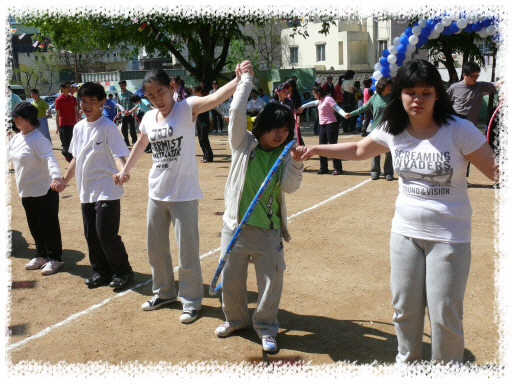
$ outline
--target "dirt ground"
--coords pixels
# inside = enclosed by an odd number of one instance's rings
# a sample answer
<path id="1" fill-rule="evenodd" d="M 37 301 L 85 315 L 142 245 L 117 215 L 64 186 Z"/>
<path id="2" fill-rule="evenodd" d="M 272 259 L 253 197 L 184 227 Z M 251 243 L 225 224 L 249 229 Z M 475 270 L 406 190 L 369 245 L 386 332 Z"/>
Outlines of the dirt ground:
<path id="1" fill-rule="evenodd" d="M 264 354 L 255 331 L 249 328 L 223 340 L 214 336 L 214 329 L 224 320 L 219 297 L 210 297 L 208 289 L 220 252 L 209 253 L 220 246 L 224 187 L 230 164 L 230 152 L 226 133 L 209 135 L 215 157 L 213 163 L 199 164 L 202 154 L 197 144 L 197 157 L 200 183 L 204 196 L 199 205 L 200 247 L 205 295 L 200 316 L 194 324 L 184 325 L 179 322 L 182 307 L 179 302 L 156 311 L 144 312 L 139 307 L 151 297 L 151 271 L 147 260 L 145 231 L 147 196 L 147 178 L 151 163 L 151 154 L 144 154 L 131 172 L 132 178 L 126 186 L 122 200 L 121 233 L 137 278 L 128 288 L 116 292 L 107 286 L 89 290 L 83 281 L 91 275 L 75 180 L 61 193 L 60 218 L 64 252 L 64 267 L 55 275 L 43 277 L 39 271 L 25 271 L 24 266 L 36 253 L 12 173 L 8 175 L 12 197 L 12 251 L 9 260 L 14 285 L 10 291 L 10 313 L 7 353 L 10 369 L 15 370 L 28 360 L 43 364 L 103 362 L 117 364 L 137 361 L 141 363 L 211 361 L 235 363 L 283 360 L 317 365 L 342 361 L 354 364 L 393 363 L 397 349 L 389 284 L 389 237 L 398 185 L 397 181 L 369 181 L 370 160 L 359 162 L 343 161 L 344 175 L 316 175 L 319 165 L 318 157 L 307 161 L 300 190 L 287 197 L 288 215 L 294 215 L 344 191 L 350 191 L 291 219 L 289 225 L 292 241 L 285 244 L 285 284 L 279 314 L 278 353 L 270 355 Z M 494 206 L 495 192 L 490 181 L 473 168 L 468 180 L 473 212 L 472 264 L 465 299 L 465 360 L 480 365 L 498 363 L 499 337 L 496 313 L 494 277 L 497 255 L 494 248 Z M 253 267 L 249 267 L 248 291 L 250 311 L 256 306 L 257 290 Z M 54 151 L 64 173 L 68 165 L 58 150 L 60 145 L 53 118 L 50 122 Z M 318 143 L 318 136 L 313 136 L 310 121 L 303 130 L 306 145 Z M 430 328 L 426 318 L 424 342 L 424 358 L 430 358 Z M 341 133 L 340 141 L 361 140 L 359 135 Z M 171 253 L 176 264 L 177 247 L 171 231 Z M 23 282 L 33 282 L 34 287 L 23 287 Z"/>

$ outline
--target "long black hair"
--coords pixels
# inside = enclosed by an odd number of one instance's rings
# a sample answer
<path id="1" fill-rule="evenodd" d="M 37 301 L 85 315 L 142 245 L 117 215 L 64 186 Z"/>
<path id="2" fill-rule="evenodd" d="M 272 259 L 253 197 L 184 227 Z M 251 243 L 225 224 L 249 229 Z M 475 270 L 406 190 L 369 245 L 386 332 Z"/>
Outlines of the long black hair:
<path id="1" fill-rule="evenodd" d="M 290 97 L 294 103 L 294 108 L 297 109 L 301 107 L 302 103 L 302 101 L 299 93 L 297 89 L 297 85 L 295 80 L 291 79 L 290 79 L 286 81 L 292 88 L 292 93 L 291 91 Z"/>
<path id="2" fill-rule="evenodd" d="M 312 88 L 312 92 L 315 93 L 315 92 L 319 94 L 320 98 L 319 100 L 324 98 L 328 95 L 327 94 L 325 90 L 322 86 L 317 85 Z"/>
<path id="3" fill-rule="evenodd" d="M 434 121 L 440 126 L 453 119 L 452 115 L 456 115 L 446 91 L 441 77 L 434 65 L 424 60 L 415 59 L 405 62 L 398 71 L 394 81 L 388 104 L 384 110 L 382 119 L 382 123 L 386 123 L 384 130 L 395 136 L 403 132 L 409 123 L 409 117 L 403 106 L 401 98 L 402 90 L 418 86 L 433 87 L 438 98 L 434 103 L 433 117 Z"/>
<path id="4" fill-rule="evenodd" d="M 261 111 L 257 115 L 253 125 L 252 132 L 258 141 L 263 133 L 267 133 L 275 129 L 286 127 L 290 130 L 284 143 L 287 144 L 293 139 L 294 134 L 295 122 L 294 117 L 290 109 L 280 104 L 272 102 L 265 105 Z"/>

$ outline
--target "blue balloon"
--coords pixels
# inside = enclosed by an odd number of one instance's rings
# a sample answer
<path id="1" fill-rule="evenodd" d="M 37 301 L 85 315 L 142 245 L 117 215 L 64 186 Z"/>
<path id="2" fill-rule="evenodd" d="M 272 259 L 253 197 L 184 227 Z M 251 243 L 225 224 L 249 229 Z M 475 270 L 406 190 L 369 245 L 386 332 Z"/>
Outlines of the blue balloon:
<path id="1" fill-rule="evenodd" d="M 452 33 L 456 33 L 461 29 L 457 26 L 456 22 L 453 22 L 450 26 L 449 28 Z"/>
<path id="2" fill-rule="evenodd" d="M 419 40 L 417 45 L 416 45 L 418 48 L 418 44 L 421 44 L 421 46 L 425 44 L 428 40 L 429 39 L 425 37 L 420 35 L 418 38 L 418 40 Z"/>
<path id="3" fill-rule="evenodd" d="M 482 28 L 482 23 L 478 22 L 476 22 L 476 23 L 472 25 L 472 31 L 475 32 L 479 32 Z"/>
<path id="4" fill-rule="evenodd" d="M 390 71 L 389 67 L 382 67 L 384 68 L 380 68 L 382 69 L 380 70 L 383 76 L 388 76 L 390 72 Z"/>
<path id="5" fill-rule="evenodd" d="M 483 28 L 487 28 L 491 23 L 491 19 L 484 19 L 481 23 Z"/>
<path id="6" fill-rule="evenodd" d="M 371 78 L 372 82 L 372 84 L 374 84 L 378 81 L 372 76 Z"/>
<path id="7" fill-rule="evenodd" d="M 404 56 L 406 55 L 402 53 L 398 53 L 395 55 L 397 59 L 397 64 L 398 62 L 398 61 L 402 61 L 402 62 L 404 61 L 406 56 Z"/>
<path id="8" fill-rule="evenodd" d="M 434 29 L 436 24 L 438 24 L 434 21 L 436 20 L 431 19 L 427 20 L 427 25 L 426 23 L 427 29 L 428 27 L 431 31 L 432 30 Z"/>
<path id="9" fill-rule="evenodd" d="M 397 48 L 399 54 L 400 53 L 405 54 L 405 53 L 407 50 L 407 46 L 402 44 L 399 44 Z"/>
<path id="10" fill-rule="evenodd" d="M 472 25 L 470 24 L 468 24 L 463 30 L 468 33 L 472 33 L 473 32 Z"/>
<path id="11" fill-rule="evenodd" d="M 442 31 L 444 32 L 441 32 L 441 35 L 449 36 L 454 33 L 449 29 L 451 28 L 446 28 Z"/>
<path id="12" fill-rule="evenodd" d="M 400 67 L 402 65 L 404 60 L 400 60 L 396 59 L 398 60 L 394 63 L 396 64 Z"/>
<path id="13" fill-rule="evenodd" d="M 382 56 L 386 58 L 390 54 L 388 49 L 384 49 L 382 53 Z"/>
<path id="14" fill-rule="evenodd" d="M 380 65 L 384 67 L 388 67 L 390 63 L 388 61 L 386 57 L 381 57 L 379 61 Z"/>
<path id="15" fill-rule="evenodd" d="M 406 28 L 404 32 L 406 36 L 410 36 L 414 33 L 412 33 L 412 29 L 413 28 L 409 27 L 407 28 Z"/>
<path id="16" fill-rule="evenodd" d="M 374 85 L 373 84 L 371 88 L 375 93 L 376 89 L 376 86 Z"/>
<path id="17" fill-rule="evenodd" d="M 407 35 L 403 35 L 400 39 L 400 43 L 406 47 L 409 42 L 409 37 Z"/>
<path id="18" fill-rule="evenodd" d="M 425 37 L 427 37 L 431 34 L 431 30 L 428 28 L 423 28 L 421 31 L 421 35 Z"/>

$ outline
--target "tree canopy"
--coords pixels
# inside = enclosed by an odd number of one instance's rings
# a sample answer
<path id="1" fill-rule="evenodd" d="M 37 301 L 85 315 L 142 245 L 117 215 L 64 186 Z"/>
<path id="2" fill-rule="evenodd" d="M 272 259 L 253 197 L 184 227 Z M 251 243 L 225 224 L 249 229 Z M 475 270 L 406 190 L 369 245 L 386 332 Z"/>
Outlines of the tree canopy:
<path id="1" fill-rule="evenodd" d="M 76 53 L 85 53 L 96 50 L 119 49 L 125 58 L 132 58 L 138 54 L 140 48 L 144 48 L 148 55 L 157 53 L 158 57 L 168 57 L 171 52 L 192 76 L 208 85 L 221 73 L 228 61 L 229 46 L 233 40 L 253 45 L 254 41 L 240 30 L 246 24 L 263 25 L 271 18 L 289 22 L 295 33 L 307 35 L 307 23 L 314 20 L 317 15 L 313 14 L 301 19 L 292 12 L 270 15 L 265 11 L 251 8 L 251 13 L 243 7 L 236 9 L 230 8 L 229 13 L 215 10 L 194 9 L 175 6 L 172 10 L 163 8 L 149 11 L 118 13 L 108 12 L 104 10 L 77 9 L 73 12 L 52 10 L 40 10 L 22 13 L 16 17 L 25 25 L 37 27 L 42 35 L 50 39 L 55 46 Z M 334 14 L 327 12 L 319 18 L 327 28 Z M 188 51 L 187 58 L 183 53 L 186 47 Z"/>

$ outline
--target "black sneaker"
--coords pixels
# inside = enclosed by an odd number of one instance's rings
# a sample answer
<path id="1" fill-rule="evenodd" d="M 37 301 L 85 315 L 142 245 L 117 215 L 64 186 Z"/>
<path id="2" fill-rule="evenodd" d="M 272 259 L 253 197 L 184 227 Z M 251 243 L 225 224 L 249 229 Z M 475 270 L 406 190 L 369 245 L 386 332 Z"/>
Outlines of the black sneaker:
<path id="1" fill-rule="evenodd" d="M 88 287 L 96 287 L 105 284 L 109 283 L 112 279 L 112 274 L 102 273 L 97 272 L 93 274 L 93 276 L 86 280 L 85 283 Z"/>
<path id="2" fill-rule="evenodd" d="M 148 301 L 141 306 L 141 309 L 145 311 L 149 311 L 158 309 L 163 306 L 169 304 L 173 303 L 177 301 L 177 297 L 176 297 L 169 299 L 161 299 L 158 295 L 154 295 L 152 299 Z"/>
<path id="3" fill-rule="evenodd" d="M 122 275 L 118 274 L 115 274 L 112 279 L 109 285 L 110 287 L 117 288 L 125 286 L 128 282 L 134 278 L 134 274 L 133 271 L 129 271 L 131 272 Z"/>

